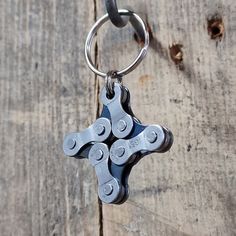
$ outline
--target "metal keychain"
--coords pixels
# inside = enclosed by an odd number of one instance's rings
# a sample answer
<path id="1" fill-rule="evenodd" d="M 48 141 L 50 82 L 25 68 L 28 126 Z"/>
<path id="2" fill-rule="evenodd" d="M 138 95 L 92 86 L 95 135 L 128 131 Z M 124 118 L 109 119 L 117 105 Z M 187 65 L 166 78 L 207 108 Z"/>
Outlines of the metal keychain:
<path id="1" fill-rule="evenodd" d="M 85 45 L 85 54 L 88 65 L 93 72 L 105 79 L 105 85 L 101 92 L 100 97 L 103 107 L 100 117 L 92 125 L 82 132 L 69 134 L 64 138 L 63 148 L 65 155 L 80 159 L 87 158 L 95 170 L 98 181 L 98 195 L 102 202 L 112 204 L 120 204 L 124 202 L 128 199 L 129 194 L 128 177 L 134 165 L 138 163 L 140 159 L 149 154 L 154 152 L 161 153 L 168 151 L 171 147 L 173 142 L 173 134 L 166 128 L 159 125 L 143 125 L 135 116 L 131 108 L 129 90 L 122 83 L 122 77 L 126 75 L 136 68 L 146 55 L 149 42 L 149 35 L 146 24 L 136 13 L 126 10 L 117 10 L 120 16 L 128 16 L 128 20 L 133 19 L 138 22 L 142 29 L 142 34 L 144 37 L 144 42 L 143 46 L 135 60 L 127 67 L 120 70 L 104 72 L 98 70 L 92 61 L 91 52 L 92 41 L 98 30 L 110 18 L 107 13 L 96 22 L 89 33 Z"/>

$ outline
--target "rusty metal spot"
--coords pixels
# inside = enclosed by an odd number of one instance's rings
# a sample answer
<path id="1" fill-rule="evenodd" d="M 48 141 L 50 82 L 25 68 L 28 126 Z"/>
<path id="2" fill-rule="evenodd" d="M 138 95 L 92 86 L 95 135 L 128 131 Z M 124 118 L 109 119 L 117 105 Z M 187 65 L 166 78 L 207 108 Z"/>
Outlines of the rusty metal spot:
<path id="1" fill-rule="evenodd" d="M 221 40 L 223 36 L 225 31 L 224 24 L 222 18 L 222 17 L 217 14 L 212 17 L 208 18 L 207 23 L 208 21 L 208 28 L 207 26 L 208 32 L 209 36 L 210 34 L 211 39 L 218 40 L 216 39 Z"/>
<path id="2" fill-rule="evenodd" d="M 182 49 L 183 45 L 174 43 L 173 44 L 169 46 L 170 58 L 171 56 L 172 62 L 173 60 L 175 64 L 178 65 L 182 63 L 183 61 L 183 53 Z"/>

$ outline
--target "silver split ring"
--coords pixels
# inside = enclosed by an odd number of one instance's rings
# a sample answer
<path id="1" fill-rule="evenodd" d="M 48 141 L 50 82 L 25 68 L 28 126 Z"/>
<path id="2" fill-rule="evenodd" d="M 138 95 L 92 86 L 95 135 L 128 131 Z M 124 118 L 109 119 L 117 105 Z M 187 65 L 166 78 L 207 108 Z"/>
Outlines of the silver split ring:
<path id="1" fill-rule="evenodd" d="M 122 77 L 118 77 L 117 75 L 117 71 L 109 71 L 106 76 L 105 79 L 105 86 L 107 91 L 107 95 L 110 97 L 112 97 L 114 94 L 114 83 L 116 82 L 120 84 L 122 84 Z"/>
<path id="2" fill-rule="evenodd" d="M 149 35 L 147 27 L 145 23 L 140 16 L 133 12 L 123 9 L 118 10 L 118 11 L 121 16 L 127 16 L 127 15 L 135 18 L 139 23 L 143 30 L 144 34 L 144 42 L 143 46 L 138 55 L 135 59 L 130 65 L 116 73 L 118 77 L 122 77 L 126 75 L 135 69 L 140 63 L 146 55 L 149 44 Z M 98 30 L 103 24 L 109 20 L 109 18 L 108 14 L 106 14 L 97 21 L 92 28 L 89 33 L 86 40 L 85 47 L 85 54 L 86 60 L 90 69 L 96 74 L 100 76 L 105 78 L 107 75 L 107 73 L 99 71 L 96 67 L 92 60 L 91 53 L 91 48 L 93 39 L 96 34 Z"/>

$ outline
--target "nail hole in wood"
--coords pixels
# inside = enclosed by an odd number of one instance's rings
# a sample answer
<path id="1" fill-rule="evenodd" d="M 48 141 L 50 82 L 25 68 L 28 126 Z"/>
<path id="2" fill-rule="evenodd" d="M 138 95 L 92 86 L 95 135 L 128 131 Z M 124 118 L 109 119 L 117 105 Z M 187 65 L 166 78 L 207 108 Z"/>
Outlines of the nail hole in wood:
<path id="1" fill-rule="evenodd" d="M 173 44 L 169 46 L 169 50 L 170 56 L 172 60 L 172 62 L 173 60 L 175 64 L 178 65 L 182 64 L 183 60 L 183 53 L 182 49 L 183 45 L 174 43 Z"/>
<path id="2" fill-rule="evenodd" d="M 208 34 L 210 35 L 211 39 L 219 39 L 219 40 L 223 37 L 225 29 L 224 28 L 224 24 L 222 18 L 218 15 L 216 15 L 212 17 L 207 19 L 208 23 Z"/>

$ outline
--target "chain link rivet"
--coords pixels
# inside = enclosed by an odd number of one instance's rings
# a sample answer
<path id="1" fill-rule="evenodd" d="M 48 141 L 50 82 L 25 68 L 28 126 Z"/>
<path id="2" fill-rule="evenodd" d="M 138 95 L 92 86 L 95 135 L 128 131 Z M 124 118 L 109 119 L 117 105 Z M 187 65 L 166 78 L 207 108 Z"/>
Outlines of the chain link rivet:
<path id="1" fill-rule="evenodd" d="M 110 184 L 106 184 L 104 188 L 103 189 L 104 194 L 108 196 L 112 194 L 113 190 L 113 186 Z"/>
<path id="2" fill-rule="evenodd" d="M 120 120 L 118 123 L 117 128 L 120 132 L 122 132 L 127 128 L 127 124 L 124 120 Z"/>
<path id="3" fill-rule="evenodd" d="M 157 133 L 155 131 L 151 131 L 147 133 L 146 137 L 149 143 L 154 143 L 157 139 Z"/>
<path id="4" fill-rule="evenodd" d="M 72 150 L 72 148 L 73 150 L 76 145 L 76 140 L 71 138 L 69 139 L 68 139 L 67 143 L 67 147 Z"/>
<path id="5" fill-rule="evenodd" d="M 115 155 L 119 157 L 122 157 L 123 156 L 125 152 L 125 148 L 121 146 L 122 147 L 118 147 L 115 151 Z"/>
<path id="6" fill-rule="evenodd" d="M 101 124 L 99 124 L 95 125 L 95 128 L 94 128 L 97 135 L 101 136 L 102 135 L 105 133 L 105 126 Z"/>
<path id="7" fill-rule="evenodd" d="M 100 149 L 95 150 L 92 154 L 92 157 L 98 161 L 102 159 L 104 154 L 102 150 Z"/>

